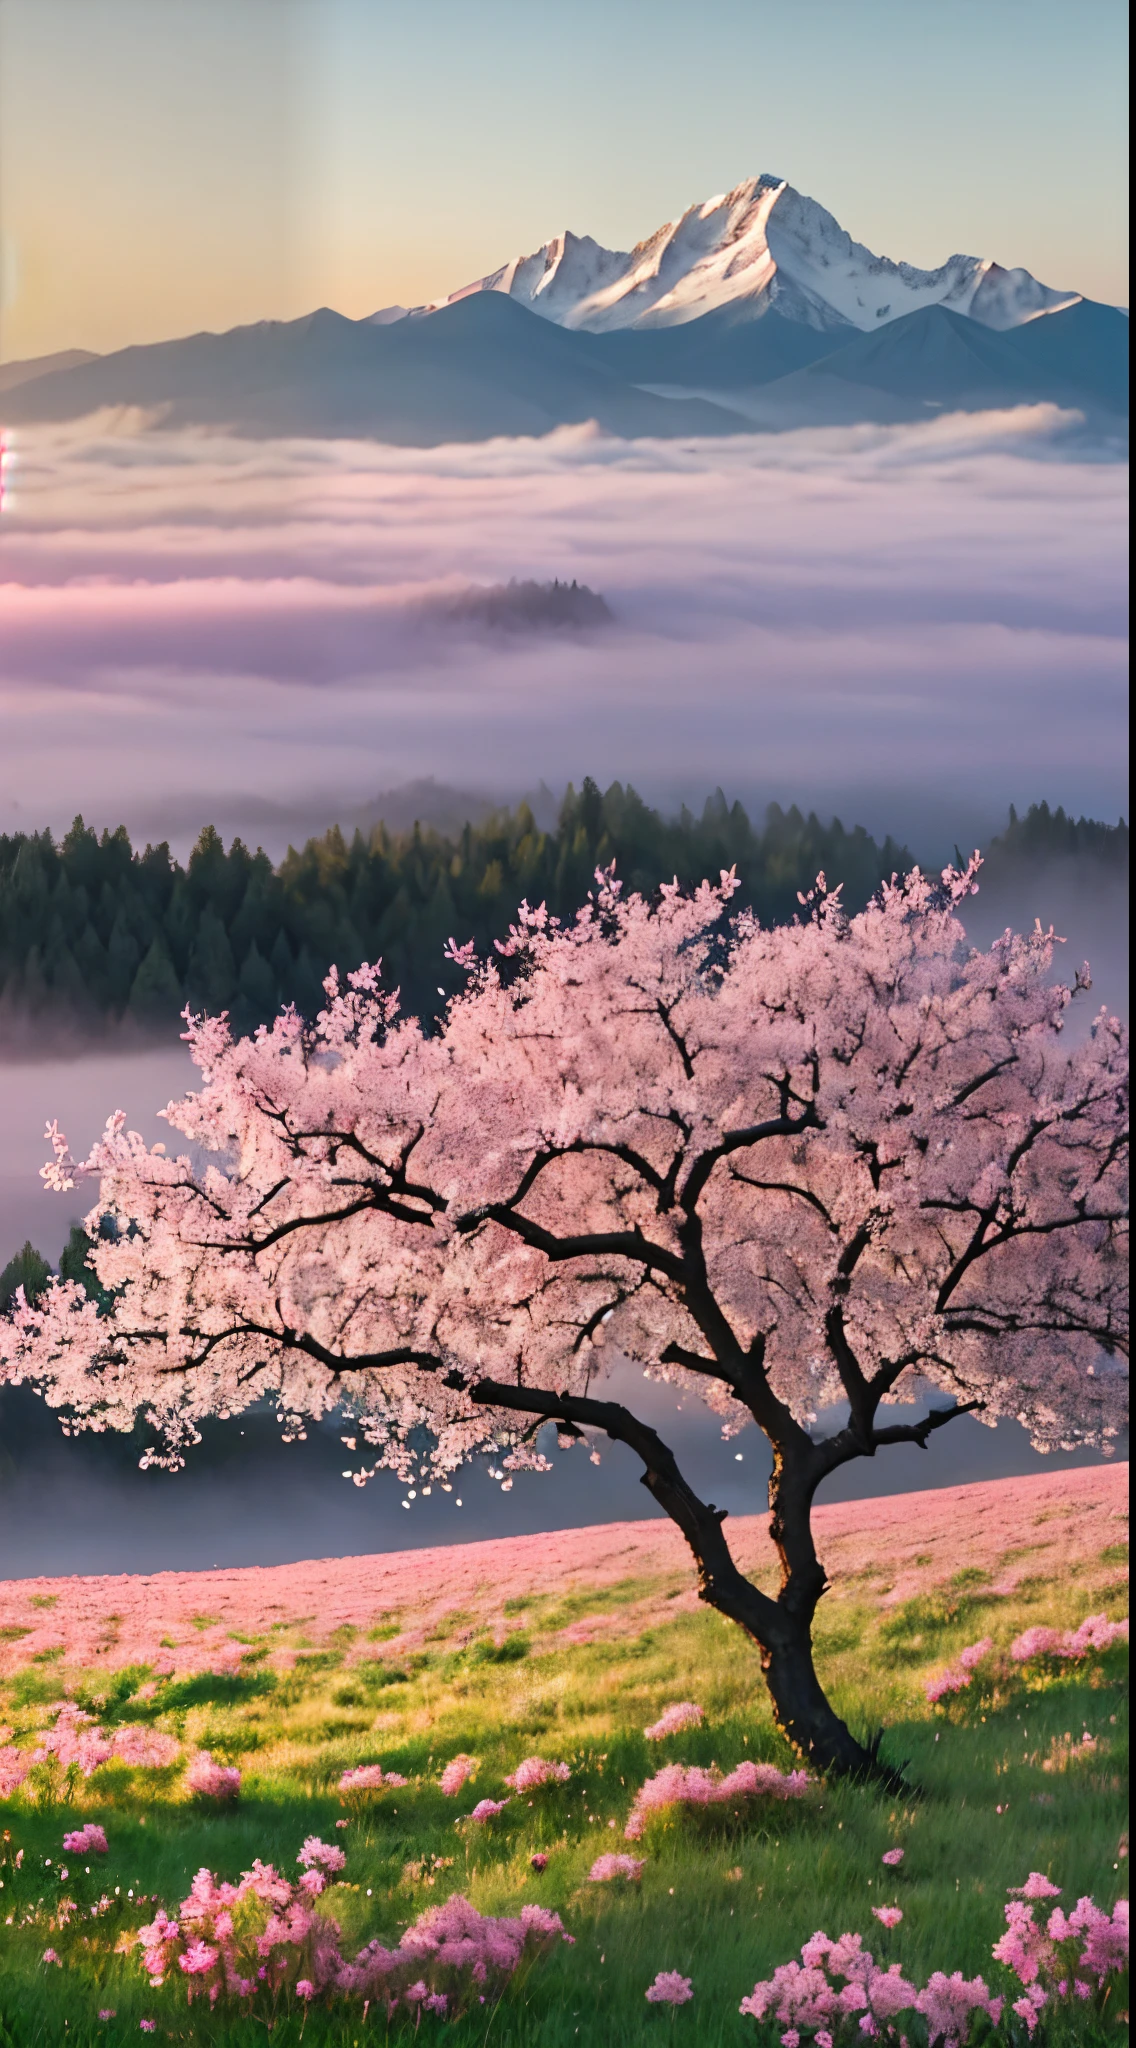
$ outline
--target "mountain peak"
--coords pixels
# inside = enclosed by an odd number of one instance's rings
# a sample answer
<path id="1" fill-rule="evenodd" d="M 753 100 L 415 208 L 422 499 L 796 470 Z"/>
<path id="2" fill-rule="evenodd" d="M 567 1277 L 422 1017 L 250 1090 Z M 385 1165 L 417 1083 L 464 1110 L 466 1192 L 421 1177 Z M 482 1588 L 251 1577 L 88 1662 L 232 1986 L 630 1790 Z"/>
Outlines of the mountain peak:
<path id="1" fill-rule="evenodd" d="M 784 317 L 819 330 L 875 330 L 878 325 L 924 307 L 940 303 L 998 331 L 1013 328 L 1042 313 L 1076 303 L 1078 295 L 1041 285 L 1029 272 L 959 252 L 932 271 L 879 256 L 852 238 L 826 209 L 775 174 L 763 172 L 687 209 L 626 252 L 606 248 L 591 237 L 564 230 L 528 256 L 519 256 L 432 305 L 412 309 L 419 316 L 483 291 L 504 294 L 557 325 L 594 332 L 681 325 L 713 310 L 745 322 L 775 309 Z M 390 308 L 376 320 L 397 318 L 401 309 Z"/>

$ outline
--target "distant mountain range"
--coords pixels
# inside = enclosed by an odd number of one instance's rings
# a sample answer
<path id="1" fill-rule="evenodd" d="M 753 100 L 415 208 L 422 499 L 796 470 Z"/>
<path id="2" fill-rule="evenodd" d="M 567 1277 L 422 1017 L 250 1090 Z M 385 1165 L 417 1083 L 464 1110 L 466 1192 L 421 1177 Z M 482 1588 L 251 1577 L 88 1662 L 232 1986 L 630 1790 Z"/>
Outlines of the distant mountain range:
<path id="1" fill-rule="evenodd" d="M 848 235 L 831 213 L 778 177 L 763 174 L 684 212 L 628 252 L 609 250 L 591 239 L 564 232 L 527 257 L 518 257 L 431 307 L 385 309 L 374 318 L 385 324 L 433 310 L 477 292 L 503 293 L 558 325 L 595 332 L 676 326 L 717 310 L 746 321 L 773 309 L 788 320 L 825 331 L 851 326 L 869 332 L 881 322 L 940 303 L 998 331 L 1073 302 L 1081 295 L 1042 285 L 1023 269 L 1008 270 L 991 260 L 958 254 L 931 271 L 877 256 Z"/>
<path id="2" fill-rule="evenodd" d="M 544 434 L 557 426 L 595 421 L 601 430 L 622 437 L 716 435 L 808 425 L 922 420 L 940 412 L 1054 402 L 1114 431 L 1127 414 L 1128 322 L 1126 314 L 982 259 L 956 255 L 934 272 L 879 258 L 849 238 L 830 214 L 780 181 L 766 176 L 685 213 L 627 254 L 566 234 L 431 307 L 396 308 L 354 322 L 326 308 L 292 322 L 270 322 L 92 357 L 78 351 L 0 368 L 0 401 L 4 423 L 73 419 L 106 407 L 141 407 L 166 424 L 222 426 L 243 434 L 373 438 L 409 446 Z"/>

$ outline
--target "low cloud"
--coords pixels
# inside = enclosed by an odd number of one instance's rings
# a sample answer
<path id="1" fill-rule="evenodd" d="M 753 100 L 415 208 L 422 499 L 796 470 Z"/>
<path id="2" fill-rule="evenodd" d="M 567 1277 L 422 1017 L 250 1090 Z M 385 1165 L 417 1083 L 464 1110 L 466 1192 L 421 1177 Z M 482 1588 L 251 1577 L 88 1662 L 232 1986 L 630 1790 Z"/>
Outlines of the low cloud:
<path id="1" fill-rule="evenodd" d="M 1113 818 L 1125 805 L 1125 469 L 1082 444 L 1071 416 L 1034 408 L 925 423 L 690 442 L 618 443 L 584 427 L 528 441 L 414 451 L 361 443 L 239 442 L 204 433 L 166 433 L 127 415 L 17 436 L 0 539 L 5 755 L 0 772 L 0 827 L 67 822 L 74 811 L 154 830 L 168 807 L 240 820 L 242 803 L 358 808 L 376 789 L 424 774 L 497 791 L 618 774 L 658 799 L 699 798 L 717 783 L 746 799 L 834 804 L 879 830 L 984 832 L 1010 802 L 1042 796 Z M 560 576 L 602 590 L 617 618 L 606 632 L 500 636 L 439 623 L 437 611 L 463 585 Z"/>

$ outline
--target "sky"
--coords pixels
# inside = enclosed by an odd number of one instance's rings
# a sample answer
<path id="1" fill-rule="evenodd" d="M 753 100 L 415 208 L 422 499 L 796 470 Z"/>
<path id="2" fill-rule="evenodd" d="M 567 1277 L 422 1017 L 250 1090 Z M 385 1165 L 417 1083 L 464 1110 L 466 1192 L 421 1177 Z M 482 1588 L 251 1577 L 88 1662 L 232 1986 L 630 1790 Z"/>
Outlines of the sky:
<path id="1" fill-rule="evenodd" d="M 332 305 L 351 316 L 443 295 L 566 227 L 626 248 L 686 207 L 761 171 L 773 171 L 826 205 L 853 235 L 880 253 L 929 267 L 959 249 L 1030 269 L 1047 283 L 1126 304 L 1126 9 L 1114 0 L 892 0 L 707 0 L 696 10 L 675 0 L 478 0 L 84 0 L 0 0 L 0 361 L 78 346 L 98 351 Z"/>

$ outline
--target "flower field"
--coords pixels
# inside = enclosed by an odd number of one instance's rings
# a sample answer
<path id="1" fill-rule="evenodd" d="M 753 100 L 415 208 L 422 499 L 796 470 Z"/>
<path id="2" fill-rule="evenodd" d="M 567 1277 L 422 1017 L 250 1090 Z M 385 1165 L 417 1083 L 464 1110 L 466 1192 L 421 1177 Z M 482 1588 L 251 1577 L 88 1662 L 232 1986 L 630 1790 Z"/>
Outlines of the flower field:
<path id="1" fill-rule="evenodd" d="M 430 2041 L 558 2048 L 609 2041 L 829 2048 L 879 2038 L 897 2043 L 1119 2041 L 1127 2002 L 1126 1705 L 1127 1467 L 1111 1466 L 817 1509 L 818 1542 L 834 1586 L 818 1617 L 818 1664 L 836 1705 L 860 1735 L 885 1727 L 884 1750 L 920 1790 L 907 1800 L 807 1776 L 774 1728 L 759 1668 L 735 1629 L 697 1605 L 681 1542 L 669 1524 L 652 1522 L 289 1568 L 0 1584 L 0 2048 L 134 2040 L 298 2044 Z M 772 1586 L 765 1522 L 734 1524 L 745 1567 Z"/>

